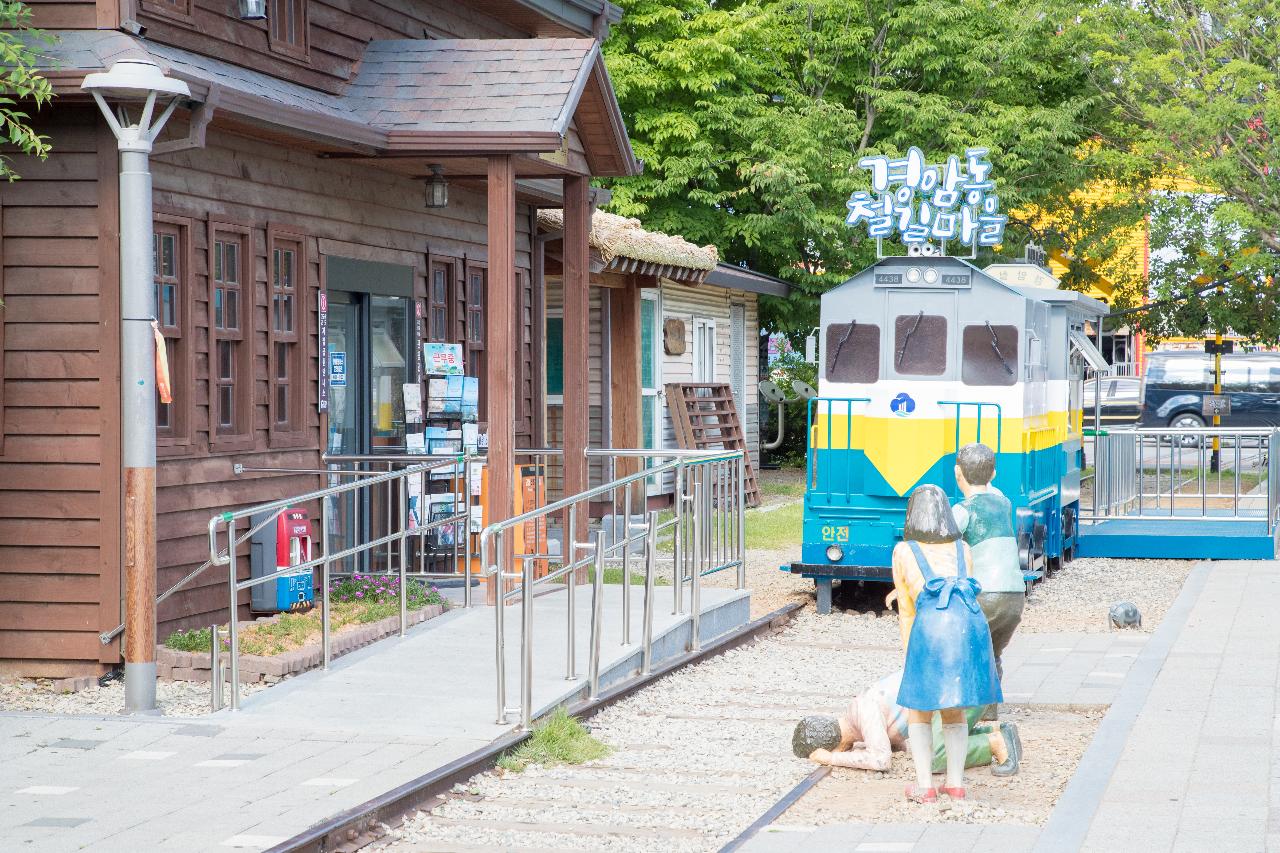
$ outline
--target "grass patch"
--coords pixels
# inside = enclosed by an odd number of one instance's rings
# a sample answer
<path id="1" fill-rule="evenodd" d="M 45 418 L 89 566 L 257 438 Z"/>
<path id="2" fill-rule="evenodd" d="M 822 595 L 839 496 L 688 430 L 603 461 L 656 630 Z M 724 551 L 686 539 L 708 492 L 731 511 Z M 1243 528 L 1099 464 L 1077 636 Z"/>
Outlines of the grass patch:
<path id="1" fill-rule="evenodd" d="M 801 543 L 803 535 L 803 502 L 796 502 L 768 512 L 750 510 L 745 513 L 745 535 L 747 549 L 776 549 L 797 546 Z"/>
<path id="2" fill-rule="evenodd" d="M 503 754 L 497 761 L 497 766 L 508 772 L 520 772 L 532 764 L 551 766 L 559 764 L 571 764 L 576 765 L 608 755 L 612 751 L 609 747 L 591 735 L 579 721 L 572 717 L 562 708 L 558 708 L 547 718 L 538 724 L 529 738 L 514 749 Z"/>
<path id="3" fill-rule="evenodd" d="M 334 579 L 330 589 L 331 632 L 336 632 L 349 625 L 366 624 L 399 615 L 399 575 L 357 575 L 350 578 Z M 272 656 L 300 648 L 321 637 L 321 611 L 319 599 L 314 609 L 300 613 L 283 613 L 273 620 L 249 624 L 239 632 L 239 649 L 242 654 Z M 165 640 L 165 646 L 179 651 L 194 652 L 208 651 L 210 647 L 210 628 L 185 631 L 176 631 Z M 430 605 L 448 605 L 446 601 L 435 588 L 417 579 L 409 579 L 406 586 L 407 609 L 414 610 Z"/>
<path id="4" fill-rule="evenodd" d="M 805 493 L 805 483 L 802 475 L 800 478 L 791 480 L 773 480 L 760 478 L 759 489 L 764 496 L 777 497 L 787 497 L 802 498 Z"/>
<path id="5" fill-rule="evenodd" d="M 196 652 L 209 651 L 211 647 L 211 632 L 209 628 L 202 629 L 178 630 L 171 634 L 164 642 L 165 647 L 175 650 L 185 652 Z"/>

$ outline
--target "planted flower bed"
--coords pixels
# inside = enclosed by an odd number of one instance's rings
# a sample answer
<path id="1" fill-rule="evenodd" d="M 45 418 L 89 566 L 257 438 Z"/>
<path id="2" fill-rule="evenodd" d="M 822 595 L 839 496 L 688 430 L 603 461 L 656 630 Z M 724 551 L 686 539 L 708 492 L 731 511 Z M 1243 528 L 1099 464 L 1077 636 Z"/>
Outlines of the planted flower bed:
<path id="1" fill-rule="evenodd" d="M 239 675 L 241 683 L 272 682 L 322 665 L 321 610 L 318 602 L 315 608 L 302 613 L 282 613 L 241 624 L 239 631 Z M 399 632 L 399 576 L 384 574 L 359 574 L 330 582 L 330 647 L 332 659 Z M 158 676 L 175 680 L 210 681 L 210 628 L 174 632 L 157 651 Z M 445 613 L 449 604 L 435 587 L 412 577 L 406 583 L 407 625 L 417 624 Z M 221 645 L 225 651 L 230 644 L 224 635 Z"/>

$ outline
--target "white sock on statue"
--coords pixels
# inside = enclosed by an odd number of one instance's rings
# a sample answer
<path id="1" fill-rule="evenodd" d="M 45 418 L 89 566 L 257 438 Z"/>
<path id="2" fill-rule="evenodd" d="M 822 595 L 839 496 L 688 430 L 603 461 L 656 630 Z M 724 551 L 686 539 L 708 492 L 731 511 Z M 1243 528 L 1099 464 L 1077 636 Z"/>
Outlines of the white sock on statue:
<path id="1" fill-rule="evenodd" d="M 967 749 L 968 728 L 965 723 L 957 724 L 944 724 L 942 728 L 946 757 L 946 787 L 963 787 L 963 773 Z"/>
<path id="2" fill-rule="evenodd" d="M 908 728 L 909 746 L 917 776 L 917 784 L 920 789 L 927 789 L 932 787 L 933 733 L 931 723 L 909 723 Z"/>

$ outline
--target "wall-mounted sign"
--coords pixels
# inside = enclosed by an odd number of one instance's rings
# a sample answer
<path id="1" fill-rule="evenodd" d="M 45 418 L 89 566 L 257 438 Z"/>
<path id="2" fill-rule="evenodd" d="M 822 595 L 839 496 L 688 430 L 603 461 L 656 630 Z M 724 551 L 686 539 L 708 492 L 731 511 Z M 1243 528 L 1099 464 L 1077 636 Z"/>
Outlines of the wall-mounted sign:
<path id="1" fill-rule="evenodd" d="M 883 155 L 861 158 L 858 166 L 871 172 L 872 190 L 854 192 L 847 203 L 846 226 L 853 227 L 866 222 L 869 237 L 881 239 L 897 236 L 904 244 L 917 246 L 936 241 L 957 241 L 966 247 L 995 246 L 1001 242 L 1008 217 L 1001 214 L 986 148 L 967 148 L 963 159 L 951 154 L 945 164 L 927 165 L 922 150 L 912 145 L 904 158 L 891 158 Z"/>
<path id="2" fill-rule="evenodd" d="M 328 382 L 331 387 L 345 387 L 347 383 L 347 372 L 346 351 L 333 351 L 329 353 L 328 365 L 329 363 Z"/>
<path id="3" fill-rule="evenodd" d="M 675 318 L 669 318 L 663 321 L 663 337 L 664 351 L 667 355 L 680 356 L 686 352 L 685 325 L 681 319 Z"/>
<path id="4" fill-rule="evenodd" d="M 318 411 L 325 413 L 328 409 L 328 398 L 329 384 L 327 380 L 326 368 L 329 363 L 328 352 L 327 327 L 327 295 L 324 291 L 320 291 L 318 305 L 318 326 L 319 366 L 320 374 L 319 378 Z"/>

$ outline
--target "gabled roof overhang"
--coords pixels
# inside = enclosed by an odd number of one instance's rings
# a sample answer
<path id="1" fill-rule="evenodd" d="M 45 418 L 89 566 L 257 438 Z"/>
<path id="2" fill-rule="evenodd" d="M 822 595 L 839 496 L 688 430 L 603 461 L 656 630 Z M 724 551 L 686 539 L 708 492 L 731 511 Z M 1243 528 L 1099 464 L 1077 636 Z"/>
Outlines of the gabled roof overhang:
<path id="1" fill-rule="evenodd" d="M 125 57 L 149 58 L 191 88 L 193 104 L 211 103 L 219 121 L 303 139 L 337 152 L 374 157 L 431 157 L 550 153 L 562 150 L 572 125 L 579 132 L 591 176 L 637 175 L 642 167 L 633 154 L 597 42 L 591 39 L 391 40 L 369 42 L 355 78 L 338 94 L 325 93 L 209 57 L 113 31 L 63 31 L 54 47 L 39 46 L 48 59 L 49 77 L 59 95 L 78 95 L 82 77 Z"/>

